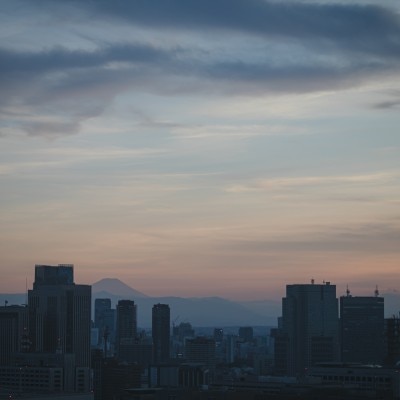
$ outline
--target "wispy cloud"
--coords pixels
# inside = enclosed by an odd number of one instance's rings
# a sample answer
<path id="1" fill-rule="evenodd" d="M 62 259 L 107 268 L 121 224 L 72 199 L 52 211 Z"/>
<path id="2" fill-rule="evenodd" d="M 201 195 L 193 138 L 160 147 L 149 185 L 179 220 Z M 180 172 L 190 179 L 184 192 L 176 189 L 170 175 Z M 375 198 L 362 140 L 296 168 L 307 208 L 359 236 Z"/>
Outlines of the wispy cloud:
<path id="1" fill-rule="evenodd" d="M 400 226 L 398 221 L 383 221 L 364 223 L 333 224 L 329 226 L 305 226 L 303 231 L 291 232 L 287 232 L 283 234 L 277 235 L 273 233 L 265 234 L 265 239 L 260 239 L 259 235 L 251 238 L 251 234 L 246 238 L 224 238 L 216 243 L 221 248 L 229 248 L 231 251 L 240 253 L 244 252 L 271 253 L 305 253 L 312 252 L 325 254 L 333 252 L 368 253 L 383 254 L 400 253 L 400 249 L 398 245 L 400 238 Z"/>
<path id="2" fill-rule="evenodd" d="M 378 173 L 362 175 L 324 176 L 312 176 L 286 177 L 266 179 L 259 179 L 243 184 L 235 184 L 227 187 L 225 191 L 233 193 L 241 193 L 257 191 L 283 190 L 304 187 L 330 186 L 335 185 L 362 185 L 374 183 L 386 183 L 397 180 L 400 178 L 399 174 L 395 172 L 381 172 L 383 173 Z"/>

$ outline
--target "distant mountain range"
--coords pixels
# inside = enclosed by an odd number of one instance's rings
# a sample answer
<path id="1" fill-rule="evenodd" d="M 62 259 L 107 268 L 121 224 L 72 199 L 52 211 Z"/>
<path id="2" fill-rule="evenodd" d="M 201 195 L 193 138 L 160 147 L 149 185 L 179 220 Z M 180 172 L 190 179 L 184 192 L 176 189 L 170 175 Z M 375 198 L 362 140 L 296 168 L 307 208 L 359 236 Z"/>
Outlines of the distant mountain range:
<path id="1" fill-rule="evenodd" d="M 117 279 L 106 278 L 97 282 L 92 285 L 92 295 L 93 301 L 97 298 L 110 298 L 114 308 L 119 300 L 124 299 L 134 300 L 138 307 L 138 325 L 145 328 L 151 326 L 151 315 L 153 305 L 159 303 L 169 304 L 171 311 L 171 321 L 178 325 L 181 322 L 189 322 L 194 326 L 222 326 L 255 325 L 255 326 L 266 325 L 270 326 L 276 324 L 276 318 L 274 315 L 268 316 L 264 313 L 260 313 L 245 305 L 247 303 L 240 303 L 217 297 L 193 298 L 184 298 L 171 296 L 165 297 L 150 297 L 130 287 Z"/>
<path id="2" fill-rule="evenodd" d="M 135 301 L 138 307 L 138 326 L 144 328 L 151 327 L 151 310 L 153 305 L 159 303 L 169 304 L 171 311 L 171 323 L 189 322 L 195 327 L 213 326 L 217 327 L 240 326 L 276 326 L 278 317 L 281 313 L 281 301 L 267 300 L 237 302 L 218 297 L 190 298 L 172 297 L 150 297 L 114 278 L 106 278 L 92 284 L 92 304 L 96 298 L 110 298 L 114 308 L 120 299 L 129 299 Z M 399 316 L 400 306 L 400 292 L 381 294 L 385 299 L 385 316 L 390 317 L 394 315 Z M 0 294 L 0 305 L 4 305 L 7 299 L 8 304 L 26 304 L 26 294 Z"/>
<path id="3" fill-rule="evenodd" d="M 118 279 L 114 278 L 105 278 L 92 284 L 92 293 L 97 293 L 106 292 L 110 293 L 114 295 L 123 296 L 128 296 L 138 298 L 142 298 L 149 297 L 144 294 L 138 291 L 127 285 Z"/>

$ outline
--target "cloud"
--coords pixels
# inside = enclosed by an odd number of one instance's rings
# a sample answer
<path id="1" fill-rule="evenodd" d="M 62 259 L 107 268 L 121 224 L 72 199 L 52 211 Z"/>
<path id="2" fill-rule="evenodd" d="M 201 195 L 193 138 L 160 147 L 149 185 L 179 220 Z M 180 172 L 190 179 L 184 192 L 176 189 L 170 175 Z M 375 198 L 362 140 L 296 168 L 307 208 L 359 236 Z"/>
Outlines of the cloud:
<path id="1" fill-rule="evenodd" d="M 325 4 L 296 2 L 280 2 L 256 0 L 205 0 L 200 2 L 196 0 L 171 0 L 167 2 L 163 0 L 135 1 L 117 1 L 111 3 L 105 0 L 86 2 L 86 6 L 103 18 L 115 18 L 146 27 L 190 30 L 212 29 L 218 31 L 227 30 L 278 38 L 286 37 L 299 39 L 326 40 L 341 47 L 357 51 L 396 57 L 399 58 L 399 46 L 400 24 L 399 17 L 393 10 L 375 5 L 337 4 Z"/>
<path id="2" fill-rule="evenodd" d="M 251 253 L 255 252 L 260 253 L 296 253 L 300 252 L 309 253 L 351 252 L 355 253 L 382 254 L 398 254 L 400 251 L 398 244 L 400 241 L 400 225 L 394 221 L 389 222 L 380 222 L 356 224 L 347 224 L 344 226 L 315 226 L 305 232 L 296 233 L 289 233 L 276 237 L 267 238 L 263 240 L 250 238 L 246 239 L 224 239 L 216 245 L 223 248 L 227 247 L 234 251 L 241 253 L 246 252 Z"/>
<path id="3" fill-rule="evenodd" d="M 102 114 L 119 94 L 126 92 L 136 95 L 143 92 L 172 96 L 181 96 L 206 93 L 217 95 L 262 95 L 276 93 L 298 93 L 347 88 L 385 76 L 398 75 L 400 56 L 400 18 L 392 9 L 370 5 L 273 2 L 257 0 L 165 0 L 133 1 L 71 1 L 56 3 L 42 0 L 47 17 L 60 17 L 58 26 L 49 26 L 49 36 L 56 27 L 60 32 L 71 32 L 71 23 L 77 32 L 68 48 L 58 44 L 48 47 L 38 46 L 30 50 L 4 42 L 0 52 L 0 113 L 15 127 L 31 135 L 55 136 L 79 132 L 83 123 L 88 119 Z M 88 18 L 106 21 L 115 34 L 109 40 L 97 37 L 95 31 L 85 31 Z M 121 25 L 143 30 L 135 39 L 119 30 Z M 5 115 L 10 106 L 19 109 L 23 117 Z M 92 43 L 92 48 L 83 48 L 81 38 L 84 32 Z M 377 108 L 395 107 L 397 102 L 378 103 Z M 33 15 L 38 15 L 39 9 L 25 2 Z M 216 36 L 217 40 L 210 40 L 209 32 Z M 15 10 L 7 10 L 11 17 Z"/>
<path id="4" fill-rule="evenodd" d="M 375 109 L 385 110 L 392 109 L 397 109 L 400 105 L 400 90 L 389 90 L 391 91 L 387 91 L 386 95 L 391 97 L 393 99 L 378 102 L 373 105 L 374 110 Z"/>
<path id="5" fill-rule="evenodd" d="M 378 103 L 374 106 L 374 108 L 379 109 L 391 109 L 398 108 L 400 105 L 400 99 L 398 100 L 386 101 Z"/>
<path id="6" fill-rule="evenodd" d="M 340 176 L 311 176 L 289 177 L 285 177 L 265 179 L 260 179 L 254 180 L 247 184 L 235 184 L 226 188 L 226 192 L 237 193 L 242 193 L 256 191 L 285 190 L 296 189 L 302 187 L 312 187 L 338 185 L 358 185 L 373 184 L 393 181 L 399 179 L 399 175 L 394 173 L 377 173 L 373 174 Z"/>
<path id="7" fill-rule="evenodd" d="M 61 47 L 37 52 L 20 52 L 0 48 L 0 85 L 3 95 L 0 101 L 0 113 L 30 135 L 52 136 L 75 133 L 79 131 L 81 123 L 90 118 L 100 115 L 116 95 L 142 80 L 151 66 L 164 65 L 170 56 L 167 52 L 153 47 L 132 44 L 128 46 L 116 46 L 95 51 L 72 51 Z M 13 107 L 13 116 L 8 112 Z"/>

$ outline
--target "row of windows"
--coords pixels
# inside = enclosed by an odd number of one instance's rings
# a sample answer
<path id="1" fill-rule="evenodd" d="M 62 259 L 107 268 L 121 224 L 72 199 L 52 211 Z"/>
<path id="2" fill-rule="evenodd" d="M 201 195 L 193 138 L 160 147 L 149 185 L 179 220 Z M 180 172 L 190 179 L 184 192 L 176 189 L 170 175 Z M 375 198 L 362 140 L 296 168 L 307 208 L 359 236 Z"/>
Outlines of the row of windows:
<path id="1" fill-rule="evenodd" d="M 339 376 L 325 375 L 321 378 L 323 378 L 323 380 L 335 380 L 357 382 L 391 382 L 391 379 L 388 377 L 379 377 L 351 376 Z"/>
<path id="2" fill-rule="evenodd" d="M 30 374 L 15 372 L 17 373 L 11 372 L 0 373 L 0 377 L 3 378 L 15 377 L 19 379 L 45 379 L 49 380 L 50 376 L 47 374 Z M 59 374 L 54 374 L 54 378 L 59 378 L 62 376 Z"/>
<path id="3" fill-rule="evenodd" d="M 49 385 L 48 382 L 37 382 L 39 381 L 29 382 L 9 381 L 3 381 L 2 380 L 1 385 L 6 387 L 8 386 L 12 387 L 33 388 L 48 388 L 52 387 L 55 389 L 61 389 L 62 387 L 61 383 L 58 383 L 53 385 Z"/>

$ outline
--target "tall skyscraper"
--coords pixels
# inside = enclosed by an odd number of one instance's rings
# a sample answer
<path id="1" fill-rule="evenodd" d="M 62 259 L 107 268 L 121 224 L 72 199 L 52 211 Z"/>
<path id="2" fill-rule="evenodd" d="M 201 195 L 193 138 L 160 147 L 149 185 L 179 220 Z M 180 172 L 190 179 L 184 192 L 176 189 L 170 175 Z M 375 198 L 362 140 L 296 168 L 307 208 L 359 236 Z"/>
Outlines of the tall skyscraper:
<path id="1" fill-rule="evenodd" d="M 137 308 L 133 300 L 120 300 L 117 305 L 116 311 L 117 315 L 116 330 L 116 348 L 117 356 L 120 361 L 129 361 L 126 357 L 128 353 L 131 353 L 131 349 L 135 342 L 137 334 Z"/>
<path id="2" fill-rule="evenodd" d="M 99 298 L 95 300 L 95 311 L 94 324 L 98 331 L 98 345 L 102 345 L 103 349 L 107 350 L 111 342 L 113 343 L 115 339 L 115 310 L 111 308 L 111 299 L 107 298 Z M 105 341 L 106 338 L 107 344 Z"/>
<path id="3" fill-rule="evenodd" d="M 336 286 L 327 282 L 323 284 L 310 284 L 295 284 L 286 286 L 286 296 L 282 301 L 282 324 L 278 334 L 275 338 L 275 363 L 279 365 L 280 371 L 292 376 L 304 374 L 305 369 L 319 362 L 339 361 L 339 337 L 338 314 L 338 302 L 336 298 Z"/>
<path id="4" fill-rule="evenodd" d="M 153 346 L 154 362 L 157 363 L 167 362 L 170 357 L 170 310 L 169 305 L 165 304 L 155 304 L 152 309 L 152 328 Z"/>
<path id="5" fill-rule="evenodd" d="M 90 340 L 91 318 L 91 286 L 75 284 L 73 278 L 73 265 L 67 264 L 61 264 L 57 266 L 35 265 L 35 278 L 33 289 L 28 291 L 29 324 L 29 333 L 33 350 L 42 353 L 66 353 L 75 355 L 75 366 L 90 368 Z"/>
<path id="6" fill-rule="evenodd" d="M 373 297 L 355 297 L 348 295 L 340 298 L 341 357 L 343 362 L 355 362 L 373 364 L 382 364 L 384 357 L 384 298 L 379 296 Z"/>

